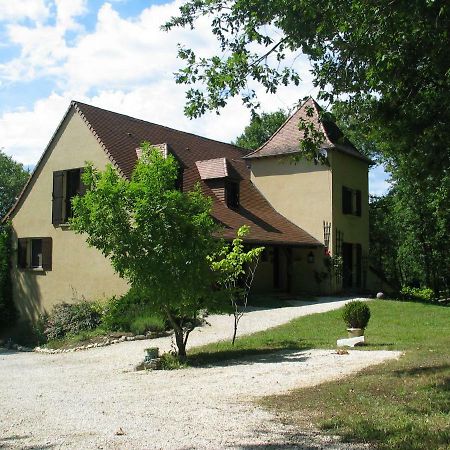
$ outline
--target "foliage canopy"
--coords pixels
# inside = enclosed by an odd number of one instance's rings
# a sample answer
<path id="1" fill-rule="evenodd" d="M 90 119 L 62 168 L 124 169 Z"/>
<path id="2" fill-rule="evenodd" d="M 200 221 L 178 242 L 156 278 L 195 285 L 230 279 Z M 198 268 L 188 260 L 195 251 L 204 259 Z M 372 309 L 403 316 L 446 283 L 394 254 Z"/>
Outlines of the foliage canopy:
<path id="1" fill-rule="evenodd" d="M 142 156 L 138 162 L 130 180 L 122 178 L 111 165 L 103 173 L 89 165 L 83 175 L 83 181 L 89 188 L 86 194 L 73 200 L 75 215 L 70 225 L 77 233 L 86 233 L 88 244 L 97 248 L 110 260 L 116 272 L 144 295 L 148 302 L 165 315 L 174 329 L 180 358 L 184 357 L 187 338 L 197 323 L 197 317 L 200 309 L 210 305 L 213 300 L 211 293 L 212 276 L 207 258 L 218 246 L 213 236 L 216 226 L 210 214 L 211 200 L 203 195 L 199 187 L 189 192 L 181 192 L 175 188 L 178 174 L 178 165 L 173 156 L 163 157 L 159 150 L 144 143 Z"/>

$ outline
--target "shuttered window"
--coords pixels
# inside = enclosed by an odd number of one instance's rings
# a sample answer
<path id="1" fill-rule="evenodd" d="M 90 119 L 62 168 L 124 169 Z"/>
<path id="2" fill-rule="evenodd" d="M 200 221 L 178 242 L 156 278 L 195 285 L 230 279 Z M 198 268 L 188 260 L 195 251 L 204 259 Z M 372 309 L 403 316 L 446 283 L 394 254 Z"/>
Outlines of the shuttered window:
<path id="1" fill-rule="evenodd" d="M 47 237 L 43 238 L 18 238 L 18 267 L 22 269 L 42 269 L 48 271 L 52 270 L 52 238 Z"/>
<path id="2" fill-rule="evenodd" d="M 357 190 L 351 189 L 343 185 L 342 190 L 342 210 L 343 214 L 353 214 L 351 215 L 361 216 L 362 212 L 362 198 L 361 191 Z"/>
<path id="3" fill-rule="evenodd" d="M 81 176 L 83 172 L 83 168 L 80 168 L 62 171 L 55 171 L 53 174 L 52 210 L 52 223 L 56 226 L 67 223 L 69 218 L 73 217 L 72 200 L 76 195 L 83 195 L 86 191 L 86 187 L 81 180 Z"/>

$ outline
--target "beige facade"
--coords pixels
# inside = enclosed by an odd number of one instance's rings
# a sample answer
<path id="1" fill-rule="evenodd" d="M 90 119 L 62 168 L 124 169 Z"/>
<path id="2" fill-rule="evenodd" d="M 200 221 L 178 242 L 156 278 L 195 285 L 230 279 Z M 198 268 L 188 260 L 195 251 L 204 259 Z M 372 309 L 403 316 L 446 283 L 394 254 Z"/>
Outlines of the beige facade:
<path id="1" fill-rule="evenodd" d="M 231 240 L 242 223 L 250 226 L 249 242 L 267 247 L 256 274 L 253 290 L 260 293 L 279 292 L 294 294 L 327 294 L 347 288 L 363 289 L 366 285 L 368 245 L 368 161 L 355 148 L 342 152 L 328 143 L 329 166 L 304 161 L 294 162 L 292 155 L 298 147 L 298 118 L 302 111 L 301 107 L 261 149 L 243 158 L 242 150 L 232 146 L 141 121 L 72 101 L 71 107 L 50 143 L 17 204 L 9 215 L 13 229 L 13 250 L 12 273 L 14 298 L 23 319 L 34 319 L 60 302 L 74 302 L 82 299 L 95 300 L 123 294 L 129 289 L 127 283 L 114 273 L 110 261 L 94 248 L 89 248 L 83 236 L 75 233 L 65 224 L 71 197 L 81 192 L 73 189 L 72 178 L 88 161 L 101 170 L 112 161 L 124 176 L 130 176 L 136 160 L 136 149 L 144 139 L 172 150 L 184 166 L 184 189 L 203 179 L 200 168 L 232 170 L 236 186 L 240 182 L 235 204 L 230 204 L 208 184 L 203 183 L 214 201 L 213 214 L 225 227 L 224 236 Z M 341 275 L 330 274 L 328 253 L 344 256 L 344 269 Z M 342 211 L 344 202 L 351 211 Z"/>
<path id="2" fill-rule="evenodd" d="M 115 274 L 109 262 L 98 250 L 88 247 L 83 236 L 75 234 L 65 225 L 55 227 L 52 223 L 52 196 L 53 172 L 84 167 L 86 160 L 103 169 L 109 160 L 106 154 L 79 114 L 72 109 L 64 120 L 38 167 L 36 173 L 11 218 L 13 230 L 13 254 L 12 271 L 14 300 L 23 319 L 33 319 L 42 313 L 50 310 L 55 303 L 76 301 L 83 299 L 98 299 L 125 292 L 128 285 Z M 32 269 L 19 269 L 17 262 L 17 238 L 52 238 L 52 270 Z"/>
<path id="3" fill-rule="evenodd" d="M 274 208 L 295 224 L 303 229 L 325 245 L 324 223 L 329 224 L 330 236 L 328 247 L 331 255 L 343 254 L 343 244 L 352 244 L 353 257 L 346 270 L 353 273 L 353 287 L 360 281 L 358 288 L 364 288 L 367 272 L 365 265 L 369 248 L 368 185 L 368 162 L 335 150 L 331 150 L 328 155 L 330 166 L 322 165 L 307 161 L 294 162 L 292 155 L 278 155 L 251 159 L 251 181 L 268 200 Z M 324 278 L 328 270 L 324 263 L 324 249 L 296 249 L 292 268 L 293 274 L 292 291 L 313 293 L 324 292 L 338 292 L 343 288 L 340 280 Z M 342 190 L 344 186 L 355 192 L 361 192 L 361 215 L 343 213 L 342 202 Z M 307 262 L 310 251 L 314 256 L 314 262 Z"/>

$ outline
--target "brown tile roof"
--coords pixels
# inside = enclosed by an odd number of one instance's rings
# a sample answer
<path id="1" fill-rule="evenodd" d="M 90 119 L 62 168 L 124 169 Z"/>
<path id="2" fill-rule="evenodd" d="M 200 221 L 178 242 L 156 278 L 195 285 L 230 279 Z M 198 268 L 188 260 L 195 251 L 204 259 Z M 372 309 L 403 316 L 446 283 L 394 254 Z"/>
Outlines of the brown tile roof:
<path id="1" fill-rule="evenodd" d="M 148 141 L 152 144 L 165 144 L 184 168 L 183 181 L 183 189 L 190 189 L 200 181 L 203 192 L 213 198 L 213 215 L 224 227 L 222 234 L 224 238 L 234 238 L 238 228 L 245 224 L 250 225 L 250 232 L 245 241 L 269 244 L 277 244 L 305 246 L 314 246 L 322 244 L 276 211 L 250 181 L 250 172 L 243 157 L 247 151 L 235 146 L 173 129 L 102 109 L 78 102 L 71 103 L 82 116 L 121 172 L 128 177 L 131 173 L 137 160 L 136 148 L 144 141 Z M 206 183 L 202 180 L 223 174 L 240 179 L 240 207 L 232 210 L 216 197 Z"/>
<path id="2" fill-rule="evenodd" d="M 321 130 L 324 136 L 323 148 L 330 149 L 335 149 L 342 152 L 362 160 L 370 164 L 374 163 L 370 159 L 360 153 L 344 135 L 334 122 L 327 120 L 320 120 L 320 115 L 322 108 L 310 97 L 292 114 L 269 140 L 258 149 L 244 157 L 248 159 L 298 153 L 299 151 L 299 142 L 304 138 L 304 133 L 298 127 L 300 119 L 304 119 L 313 122 L 316 128 Z M 312 115 L 308 115 L 308 111 L 311 111 Z"/>

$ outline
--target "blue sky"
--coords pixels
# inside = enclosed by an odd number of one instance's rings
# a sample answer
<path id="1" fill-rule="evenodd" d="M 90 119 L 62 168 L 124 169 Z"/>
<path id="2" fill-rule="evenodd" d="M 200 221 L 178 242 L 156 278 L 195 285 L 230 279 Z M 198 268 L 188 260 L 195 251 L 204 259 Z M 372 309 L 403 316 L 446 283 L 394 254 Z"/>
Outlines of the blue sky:
<path id="1" fill-rule="evenodd" d="M 217 43 L 211 34 L 208 20 L 202 20 L 195 31 L 177 30 L 167 33 L 160 31 L 160 25 L 171 16 L 176 14 L 181 1 L 104 0 L 0 0 L 0 148 L 20 162 L 31 166 L 36 163 L 72 99 L 75 99 L 157 123 L 224 141 L 230 141 L 240 134 L 249 120 L 249 113 L 238 99 L 232 100 L 219 116 L 213 113 L 196 120 L 189 120 L 183 115 L 184 87 L 175 84 L 173 74 L 181 65 L 176 56 L 177 43 L 185 44 L 205 56 L 218 53 Z M 292 108 L 301 97 L 316 94 L 306 58 L 297 58 L 294 63 L 302 78 L 301 86 L 281 88 L 275 96 L 257 91 L 264 111 L 273 111 L 279 108 Z M 381 195 L 388 187 L 384 171 L 379 166 L 370 172 L 370 192 Z"/>

